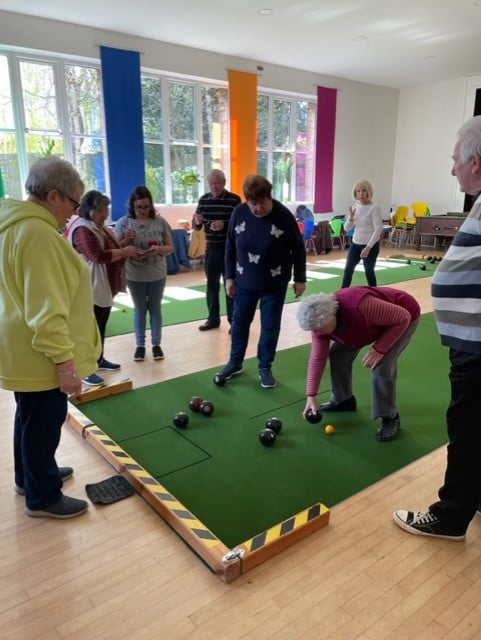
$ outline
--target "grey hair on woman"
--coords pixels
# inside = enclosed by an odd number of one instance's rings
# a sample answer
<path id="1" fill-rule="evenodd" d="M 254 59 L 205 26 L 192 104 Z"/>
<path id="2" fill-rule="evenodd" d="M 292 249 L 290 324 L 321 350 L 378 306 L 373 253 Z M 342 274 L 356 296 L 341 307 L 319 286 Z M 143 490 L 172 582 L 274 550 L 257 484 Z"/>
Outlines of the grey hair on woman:
<path id="1" fill-rule="evenodd" d="M 339 304 L 334 294 L 325 294 L 321 293 L 311 295 L 300 302 L 297 313 L 297 317 L 299 324 L 302 329 L 311 331 L 319 329 L 330 322 L 335 319 Z"/>
<path id="2" fill-rule="evenodd" d="M 54 189 L 60 192 L 62 196 L 67 197 L 80 188 L 83 192 L 84 184 L 75 168 L 67 161 L 57 156 L 49 156 L 37 160 L 31 168 L 25 183 L 25 188 L 28 194 L 41 200 L 45 200 L 49 192 Z"/>

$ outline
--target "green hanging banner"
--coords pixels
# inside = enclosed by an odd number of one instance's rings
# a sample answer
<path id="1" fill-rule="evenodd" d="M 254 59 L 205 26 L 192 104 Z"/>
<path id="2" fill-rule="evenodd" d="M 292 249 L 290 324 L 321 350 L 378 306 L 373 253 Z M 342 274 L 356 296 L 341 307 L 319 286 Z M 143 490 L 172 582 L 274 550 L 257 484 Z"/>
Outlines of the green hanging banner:
<path id="1" fill-rule="evenodd" d="M 1 167 L 0 169 L 0 199 L 5 198 L 5 190 L 2 176 Z"/>

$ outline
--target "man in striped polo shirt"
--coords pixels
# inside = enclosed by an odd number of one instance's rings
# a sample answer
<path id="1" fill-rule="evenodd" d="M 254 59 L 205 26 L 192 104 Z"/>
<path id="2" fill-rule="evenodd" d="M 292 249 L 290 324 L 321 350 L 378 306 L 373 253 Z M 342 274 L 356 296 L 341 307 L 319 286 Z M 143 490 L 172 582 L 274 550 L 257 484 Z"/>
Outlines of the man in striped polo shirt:
<path id="1" fill-rule="evenodd" d="M 463 540 L 468 526 L 475 514 L 481 515 L 481 433 L 480 420 L 481 372 L 481 116 L 476 116 L 465 123 L 459 132 L 453 155 L 452 175 L 456 176 L 461 191 L 476 196 L 472 209 L 458 231 L 432 279 L 432 295 L 433 307 L 442 344 L 449 347 L 451 396 L 446 415 L 449 441 L 447 449 L 447 464 L 443 486 L 439 490 L 439 499 L 425 511 L 396 510 L 393 515 L 396 524 L 410 533 L 454 540 Z"/>
<path id="2" fill-rule="evenodd" d="M 205 271 L 207 280 L 207 290 L 206 297 L 208 312 L 207 320 L 198 329 L 204 331 L 220 327 L 220 307 L 219 300 L 221 276 L 225 282 L 225 250 L 227 230 L 230 217 L 234 209 L 241 201 L 239 196 L 225 189 L 226 179 L 225 174 L 220 169 L 213 169 L 208 175 L 207 179 L 209 184 L 210 192 L 205 194 L 200 198 L 193 220 L 193 227 L 198 230 L 204 228 L 206 240 Z M 233 299 L 226 295 L 227 318 L 230 325 L 232 323 Z"/>

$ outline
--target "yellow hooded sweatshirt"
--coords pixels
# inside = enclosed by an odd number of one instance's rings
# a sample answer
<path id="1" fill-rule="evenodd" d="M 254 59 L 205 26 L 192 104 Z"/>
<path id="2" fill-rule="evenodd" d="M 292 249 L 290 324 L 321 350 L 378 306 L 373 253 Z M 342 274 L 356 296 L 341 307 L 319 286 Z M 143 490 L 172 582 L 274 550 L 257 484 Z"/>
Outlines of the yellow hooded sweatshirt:
<path id="1" fill-rule="evenodd" d="M 42 391 L 60 387 L 56 364 L 73 358 L 80 378 L 95 372 L 101 348 L 100 336 L 93 312 L 91 273 L 86 263 L 59 232 L 57 221 L 48 210 L 32 202 L 7 199 L 0 201 L 0 388 L 17 391 Z"/>

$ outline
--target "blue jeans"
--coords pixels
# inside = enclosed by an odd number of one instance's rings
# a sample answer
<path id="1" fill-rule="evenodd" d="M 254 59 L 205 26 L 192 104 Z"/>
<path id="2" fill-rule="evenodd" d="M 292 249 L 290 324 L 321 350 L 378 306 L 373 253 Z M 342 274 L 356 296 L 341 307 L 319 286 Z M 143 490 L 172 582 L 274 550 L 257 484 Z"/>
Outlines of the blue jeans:
<path id="1" fill-rule="evenodd" d="M 352 243 L 349 248 L 344 273 L 342 284 L 342 288 L 346 288 L 350 286 L 355 268 L 361 259 L 360 255 L 362 251 L 367 245 Z M 367 282 L 369 286 L 376 286 L 377 282 L 375 274 L 375 266 L 381 244 L 378 241 L 371 249 L 367 258 L 363 258 L 363 261 Z"/>
<path id="2" fill-rule="evenodd" d="M 165 286 L 166 279 L 149 282 L 127 281 L 128 286 L 134 305 L 134 327 L 136 346 L 145 347 L 146 318 L 148 312 L 150 321 L 151 335 L 152 346 L 160 346 L 161 342 L 162 318 L 161 303 Z"/>
<path id="3" fill-rule="evenodd" d="M 33 509 L 44 509 L 57 503 L 62 497 L 61 487 L 62 483 L 55 458 L 55 453 L 60 441 L 61 429 L 67 414 L 67 396 L 57 388 L 52 390 L 37 392 L 14 392 L 16 407 L 14 426 L 14 449 L 15 483 L 25 489 L 26 507 Z"/>
<path id="4" fill-rule="evenodd" d="M 237 287 L 235 293 L 230 362 L 236 365 L 241 365 L 244 359 L 248 343 L 250 328 L 258 302 L 260 307 L 260 323 L 261 327 L 257 350 L 258 368 L 270 368 L 274 360 L 280 331 L 281 321 L 287 286 L 286 285 L 274 290 L 248 290 Z"/>

